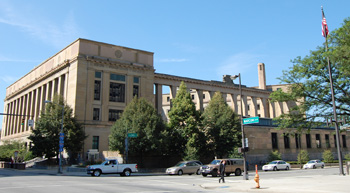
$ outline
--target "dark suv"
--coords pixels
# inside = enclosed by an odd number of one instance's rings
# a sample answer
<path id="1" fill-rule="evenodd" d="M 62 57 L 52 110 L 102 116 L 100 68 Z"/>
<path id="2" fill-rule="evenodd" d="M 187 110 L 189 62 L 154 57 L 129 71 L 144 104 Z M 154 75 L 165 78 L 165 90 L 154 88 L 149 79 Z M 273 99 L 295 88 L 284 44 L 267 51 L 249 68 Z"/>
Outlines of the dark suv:
<path id="1" fill-rule="evenodd" d="M 243 159 L 214 159 L 210 164 L 202 166 L 201 169 L 202 176 L 205 177 L 208 175 L 213 175 L 211 176 L 216 177 L 218 174 L 219 166 L 221 161 L 224 160 L 226 161 L 226 165 L 225 170 L 226 176 L 228 176 L 232 173 L 233 173 L 237 176 L 240 176 L 242 173 L 244 167 L 243 163 Z"/>

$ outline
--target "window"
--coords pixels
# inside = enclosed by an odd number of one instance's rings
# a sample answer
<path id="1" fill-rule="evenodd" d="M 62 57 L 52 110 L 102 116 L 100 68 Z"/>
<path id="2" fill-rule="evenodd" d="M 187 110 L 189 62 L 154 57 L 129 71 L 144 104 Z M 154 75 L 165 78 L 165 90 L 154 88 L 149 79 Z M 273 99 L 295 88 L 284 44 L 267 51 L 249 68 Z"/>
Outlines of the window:
<path id="1" fill-rule="evenodd" d="M 274 149 L 278 149 L 278 146 L 277 133 L 271 133 L 272 144 L 272 148 Z"/>
<path id="2" fill-rule="evenodd" d="M 93 136 L 92 147 L 92 149 L 99 149 L 99 136 Z"/>
<path id="3" fill-rule="evenodd" d="M 167 102 L 170 102 L 170 97 L 167 97 Z"/>
<path id="4" fill-rule="evenodd" d="M 110 74 L 110 80 L 119 81 L 125 82 L 125 76 L 124 75 Z"/>
<path id="5" fill-rule="evenodd" d="M 289 135 L 284 133 L 284 143 L 285 149 L 289 149 L 290 147 L 290 142 Z"/>
<path id="6" fill-rule="evenodd" d="M 316 144 L 317 148 L 321 148 L 321 141 L 320 134 L 316 134 Z"/>
<path id="7" fill-rule="evenodd" d="M 247 105 L 247 109 L 249 112 L 250 108 L 250 105 Z"/>
<path id="8" fill-rule="evenodd" d="M 329 134 L 328 136 L 328 134 L 325 134 L 326 148 L 330 148 Z"/>
<path id="9" fill-rule="evenodd" d="M 342 135 L 342 138 L 343 148 L 346 148 L 347 147 L 346 140 L 346 135 Z"/>
<path id="10" fill-rule="evenodd" d="M 195 96 L 193 95 L 191 95 L 192 100 L 196 99 L 195 98 Z"/>
<path id="11" fill-rule="evenodd" d="M 133 97 L 136 97 L 134 96 L 138 97 L 139 95 L 139 86 L 140 78 L 138 77 L 134 77 L 134 80 L 133 85 L 134 83 L 133 88 Z"/>
<path id="12" fill-rule="evenodd" d="M 260 110 L 260 104 L 257 104 L 257 110 Z"/>
<path id="13" fill-rule="evenodd" d="M 311 148 L 311 138 L 310 134 L 306 134 L 306 142 L 307 148 Z"/>
<path id="14" fill-rule="evenodd" d="M 120 118 L 120 114 L 124 111 L 120 110 L 110 109 L 109 112 L 109 121 L 115 121 L 119 119 Z"/>
<path id="15" fill-rule="evenodd" d="M 101 90 L 101 81 L 99 80 L 95 80 L 94 89 L 94 100 L 100 100 Z"/>
<path id="16" fill-rule="evenodd" d="M 93 120 L 100 120 L 100 109 L 98 108 L 93 108 Z"/>
<path id="17" fill-rule="evenodd" d="M 298 149 L 302 147 L 300 147 L 301 145 L 301 139 L 299 134 L 295 134 L 295 142 L 297 150 Z"/>
<path id="18" fill-rule="evenodd" d="M 110 94 L 109 101 L 114 102 L 125 102 L 125 84 L 123 84 L 111 82 L 110 85 Z"/>
<path id="19" fill-rule="evenodd" d="M 203 94 L 203 99 L 205 99 L 205 94 Z"/>
<path id="20" fill-rule="evenodd" d="M 95 78 L 101 79 L 102 75 L 102 73 L 100 72 L 95 72 Z"/>

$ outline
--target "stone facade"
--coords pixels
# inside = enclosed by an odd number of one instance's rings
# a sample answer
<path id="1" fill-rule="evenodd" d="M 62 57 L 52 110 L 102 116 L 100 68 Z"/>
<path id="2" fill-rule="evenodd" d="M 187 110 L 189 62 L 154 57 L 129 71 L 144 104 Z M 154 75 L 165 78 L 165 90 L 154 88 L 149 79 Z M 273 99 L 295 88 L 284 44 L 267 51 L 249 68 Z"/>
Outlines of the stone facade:
<path id="1" fill-rule="evenodd" d="M 110 128 L 123 110 L 135 95 L 145 98 L 154 105 L 165 121 L 171 105 L 171 99 L 175 97 L 180 84 L 183 80 L 190 91 L 197 109 L 203 111 L 215 92 L 220 91 L 228 104 L 236 113 L 245 117 L 256 116 L 269 120 L 284 113 L 288 113 L 290 108 L 297 103 L 285 103 L 271 102 L 269 97 L 272 92 L 278 89 L 287 89 L 289 85 L 266 85 L 265 66 L 262 62 L 258 64 L 259 87 L 247 87 L 242 84 L 242 96 L 240 96 L 239 85 L 234 83 L 231 75 L 225 75 L 222 82 L 218 81 L 208 81 L 156 73 L 153 64 L 153 53 L 145 51 L 83 39 L 78 39 L 65 48 L 39 65 L 7 88 L 4 108 L 4 112 L 12 115 L 4 116 L 1 134 L 1 142 L 8 140 L 21 140 L 30 145 L 27 138 L 33 128 L 28 126 L 28 120 L 37 121 L 41 112 L 45 107 L 45 100 L 51 100 L 54 94 L 62 95 L 68 105 L 72 108 L 77 120 L 83 124 L 85 131 L 88 136 L 84 143 L 83 158 L 87 158 L 87 152 L 102 152 L 108 150 L 108 137 L 110 133 Z M 251 151 L 247 154 L 250 160 L 264 159 L 273 148 L 271 142 L 271 133 L 277 133 L 279 137 L 282 131 L 276 131 L 273 126 L 246 126 L 246 135 L 250 142 Z M 291 139 L 290 149 L 283 150 L 283 145 L 279 144 L 278 148 L 284 155 L 286 159 L 293 159 L 296 149 Z M 323 136 L 328 132 L 333 132 L 328 130 L 321 130 L 316 132 Z M 164 95 L 163 90 L 165 86 L 169 87 L 170 93 Z M 240 103 L 241 99 L 243 104 L 241 113 Z M 321 149 L 311 147 L 317 152 Z M 24 118 L 25 124 L 21 124 Z M 347 132 L 345 137 L 347 141 Z M 347 147 L 343 148 L 348 151 Z"/>

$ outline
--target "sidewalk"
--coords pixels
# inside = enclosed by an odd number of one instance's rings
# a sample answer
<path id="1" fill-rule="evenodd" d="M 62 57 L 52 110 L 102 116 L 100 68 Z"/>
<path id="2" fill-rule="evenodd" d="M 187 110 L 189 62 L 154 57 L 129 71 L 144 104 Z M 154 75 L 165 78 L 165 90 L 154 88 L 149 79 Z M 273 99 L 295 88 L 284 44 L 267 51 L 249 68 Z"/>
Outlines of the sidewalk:
<path id="1" fill-rule="evenodd" d="M 212 183 L 202 184 L 201 187 L 205 189 L 219 190 L 220 189 L 228 191 L 237 192 L 258 192 L 281 193 L 311 193 L 313 192 L 318 193 L 322 192 L 326 193 L 330 192 L 335 193 L 346 193 L 350 192 L 349 188 L 350 176 L 330 175 L 325 176 L 323 175 L 312 175 L 314 176 L 292 177 L 288 177 L 277 179 L 260 179 L 260 189 L 255 188 L 256 184 L 253 178 L 248 180 L 234 181 L 226 181 L 226 183 Z"/>

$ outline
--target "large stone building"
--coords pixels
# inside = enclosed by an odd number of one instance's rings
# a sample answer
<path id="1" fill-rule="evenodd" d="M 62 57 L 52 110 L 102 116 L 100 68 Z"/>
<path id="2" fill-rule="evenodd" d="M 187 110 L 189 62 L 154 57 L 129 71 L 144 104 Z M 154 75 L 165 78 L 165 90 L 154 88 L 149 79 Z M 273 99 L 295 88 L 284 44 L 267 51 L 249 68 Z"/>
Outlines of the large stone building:
<path id="1" fill-rule="evenodd" d="M 78 39 L 65 48 L 39 65 L 7 88 L 4 109 L 4 113 L 20 115 L 24 116 L 4 116 L 1 134 L 1 141 L 10 140 L 21 140 L 30 144 L 27 138 L 33 128 L 27 125 L 28 120 L 37 121 L 41 112 L 45 107 L 45 100 L 51 100 L 54 94 L 62 95 L 67 103 L 73 110 L 76 117 L 83 125 L 88 136 L 84 143 L 83 155 L 86 159 L 89 152 L 100 152 L 108 150 L 108 136 L 112 125 L 118 119 L 118 115 L 135 96 L 144 97 L 153 104 L 166 121 L 171 104 L 171 99 L 174 98 L 181 81 L 185 82 L 191 93 L 197 109 L 202 111 L 208 103 L 215 92 L 220 91 L 231 108 L 237 113 L 246 117 L 251 116 L 260 116 L 264 121 L 259 125 L 246 126 L 246 134 L 249 139 L 250 151 L 247 158 L 255 162 L 264 160 L 272 149 L 277 149 L 281 151 L 286 159 L 296 159 L 295 153 L 296 149 L 292 139 L 287 143 L 282 131 L 277 131 L 272 124 L 267 124 L 271 119 L 289 111 L 290 107 L 298 104 L 292 103 L 271 102 L 269 98 L 272 91 L 279 89 L 286 89 L 288 85 L 266 85 L 265 66 L 262 62 L 258 64 L 258 71 L 259 87 L 242 87 L 242 96 L 240 96 L 239 85 L 233 83 L 230 75 L 225 75 L 222 82 L 216 81 L 207 81 L 156 73 L 153 64 L 153 53 L 145 51 L 83 39 Z M 307 148 L 315 152 L 314 157 L 321 158 L 319 153 L 323 148 L 328 148 L 327 144 L 332 144 L 332 130 L 320 129 L 306 136 L 306 140 L 302 144 L 302 148 Z M 348 132 L 342 135 L 344 152 L 348 152 Z M 170 94 L 162 94 L 165 86 L 169 86 Z M 243 112 L 240 111 L 241 99 Z M 25 117 L 25 124 L 20 124 Z"/>

